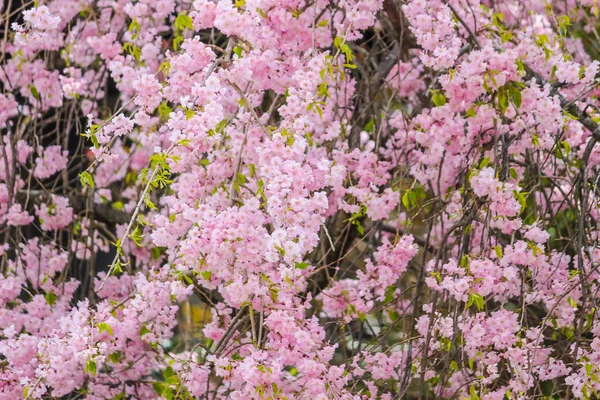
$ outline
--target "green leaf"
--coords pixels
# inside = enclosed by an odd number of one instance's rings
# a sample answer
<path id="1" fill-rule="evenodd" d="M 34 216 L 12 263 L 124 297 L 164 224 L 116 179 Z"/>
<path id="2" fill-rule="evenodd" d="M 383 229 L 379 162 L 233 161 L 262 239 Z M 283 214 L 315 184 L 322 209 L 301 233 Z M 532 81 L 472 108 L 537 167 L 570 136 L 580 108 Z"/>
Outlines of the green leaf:
<path id="1" fill-rule="evenodd" d="M 479 167 L 479 169 L 483 169 L 484 168 L 490 163 L 490 159 L 487 157 L 486 157 L 480 162 Z"/>
<path id="2" fill-rule="evenodd" d="M 51 291 L 50 291 L 45 294 L 45 296 L 46 302 L 51 306 L 53 306 L 55 303 L 57 296 Z"/>
<path id="3" fill-rule="evenodd" d="M 548 36 L 545 34 L 541 34 L 536 36 L 536 43 L 541 46 L 545 46 L 550 44 L 550 42 Z"/>
<path id="4" fill-rule="evenodd" d="M 475 305 L 479 311 L 483 311 L 485 303 L 484 298 L 480 295 L 476 293 L 472 292 L 469 297 L 466 307 L 467 308 L 472 307 L 470 306 Z"/>
<path id="5" fill-rule="evenodd" d="M 475 386 L 476 385 L 471 385 L 469 390 L 470 398 L 472 400 L 479 400 L 480 397 L 479 396 L 477 393 Z"/>
<path id="6" fill-rule="evenodd" d="M 159 65 L 158 71 L 161 72 L 161 70 L 166 77 L 169 74 L 171 66 L 170 67 L 170 63 L 168 60 L 163 62 Z"/>
<path id="7" fill-rule="evenodd" d="M 328 84 L 327 82 L 323 82 L 319 84 L 317 88 L 317 93 L 319 97 L 325 97 L 325 98 L 329 97 Z M 321 70 L 322 79 L 324 79 L 324 76 L 325 70 Z"/>
<path id="8" fill-rule="evenodd" d="M 192 30 L 193 30 L 193 21 L 191 17 L 183 13 L 180 13 L 177 17 L 175 21 L 175 28 L 181 31 L 182 31 L 186 28 Z"/>
<path id="9" fill-rule="evenodd" d="M 153 210 L 157 210 L 157 208 L 151 200 L 147 197 L 144 200 L 145 204 L 148 208 Z"/>
<path id="10" fill-rule="evenodd" d="M 212 276 L 212 271 L 203 271 L 201 274 L 204 279 L 208 281 L 210 281 Z"/>
<path id="11" fill-rule="evenodd" d="M 510 92 L 512 101 L 516 109 L 519 109 L 522 103 L 522 98 L 521 91 L 517 88 L 513 86 L 511 86 Z"/>
<path id="12" fill-rule="evenodd" d="M 327 26 L 328 22 L 328 20 L 322 20 L 316 25 L 319 27 L 323 27 Z"/>
<path id="13" fill-rule="evenodd" d="M 109 324 L 105 322 L 102 322 L 98 324 L 98 329 L 99 333 L 106 332 L 110 334 L 112 337 L 113 333 L 112 329 Z"/>
<path id="14" fill-rule="evenodd" d="M 508 107 L 508 97 L 505 89 L 501 88 L 498 92 L 497 98 L 498 102 L 498 106 L 500 107 L 502 113 L 505 113 Z"/>
<path id="15" fill-rule="evenodd" d="M 568 32 L 568 27 L 572 25 L 571 24 L 570 19 L 568 15 L 561 15 L 563 16 L 559 16 L 555 19 L 557 19 L 559 29 L 559 33 L 563 36 L 565 36 Z"/>
<path id="16" fill-rule="evenodd" d="M 468 117 L 474 117 L 478 114 L 477 113 L 475 109 L 475 106 L 471 106 L 466 112 L 465 115 Z"/>
<path id="17" fill-rule="evenodd" d="M 565 155 L 568 156 L 571 150 L 571 148 L 570 144 L 566 141 L 562 141 L 561 144 L 564 149 Z"/>
<path id="18" fill-rule="evenodd" d="M 142 327 L 140 329 L 140 336 L 143 336 L 149 333 L 151 333 L 151 331 L 145 326 L 147 325 L 142 325 Z"/>
<path id="19" fill-rule="evenodd" d="M 153 388 L 157 394 L 161 396 L 164 394 L 165 388 L 167 385 L 162 382 L 153 382 L 152 384 Z"/>
<path id="20" fill-rule="evenodd" d="M 340 50 L 345 56 L 348 62 L 352 61 L 353 57 L 352 51 L 348 44 L 346 43 L 345 43 L 340 46 Z"/>
<path id="21" fill-rule="evenodd" d="M 170 118 L 170 114 L 172 111 L 171 106 L 170 108 L 166 100 L 162 102 L 161 102 L 159 106 L 158 107 L 159 116 L 162 122 L 166 121 Z"/>
<path id="22" fill-rule="evenodd" d="M 280 256 L 285 256 L 285 251 L 282 247 L 275 245 L 274 248 L 282 255 Z"/>
<path id="23" fill-rule="evenodd" d="M 91 375 L 95 376 L 97 371 L 96 362 L 93 360 L 90 359 L 86 361 L 85 373 L 91 373 Z"/>
<path id="24" fill-rule="evenodd" d="M 143 237 L 142 232 L 139 227 L 139 224 L 129 236 L 135 243 L 138 247 L 141 247 Z"/>
<path id="25" fill-rule="evenodd" d="M 258 8 L 255 10 L 258 12 L 261 17 L 266 19 L 268 18 L 267 15 L 262 9 Z"/>
<path id="26" fill-rule="evenodd" d="M 109 357 L 109 360 L 116 364 L 117 363 L 119 362 L 120 358 L 120 353 L 119 351 L 115 351 L 115 352 L 109 354 L 108 359 Z"/>
<path id="27" fill-rule="evenodd" d="M 244 174 L 240 173 L 238 173 L 237 176 L 237 180 L 240 186 L 246 184 L 246 178 Z"/>
<path id="28" fill-rule="evenodd" d="M 310 263 L 304 262 L 298 262 L 296 263 L 295 264 L 295 268 L 303 270 L 310 266 Z"/>
<path id="29" fill-rule="evenodd" d="M 175 37 L 173 40 L 173 47 L 175 51 L 178 51 L 179 48 L 184 39 L 182 35 L 178 34 L 177 33 Z"/>
<path id="30" fill-rule="evenodd" d="M 175 373 L 172 367 L 169 366 L 164 370 L 163 375 L 164 379 L 167 380 L 172 377 L 175 376 Z"/>
<path id="31" fill-rule="evenodd" d="M 445 105 L 447 100 L 445 96 L 438 90 L 433 90 L 432 93 L 432 100 L 433 104 L 437 107 Z"/>
<path id="32" fill-rule="evenodd" d="M 141 57 L 141 49 L 140 47 L 128 42 L 123 45 L 123 50 L 134 57 L 137 61 L 139 61 Z"/>
<path id="33" fill-rule="evenodd" d="M 411 190 L 407 190 L 403 195 L 401 199 L 402 203 L 407 210 L 411 209 L 413 204 L 413 202 L 411 201 L 414 197 L 414 195 Z M 413 196 L 410 195 L 412 194 Z"/>
<path id="34" fill-rule="evenodd" d="M 562 113 L 565 119 L 568 120 L 574 120 L 574 121 L 578 120 L 577 117 L 565 110 L 562 110 Z"/>
<path id="35" fill-rule="evenodd" d="M 515 197 L 518 201 L 521 206 L 521 213 L 526 208 L 527 204 L 526 200 L 526 196 L 522 193 L 515 190 L 513 190 L 513 193 Z"/>
<path id="36" fill-rule="evenodd" d="M 269 293 L 271 298 L 274 302 L 277 302 L 279 289 L 274 285 L 270 285 L 269 289 Z"/>
<path id="37" fill-rule="evenodd" d="M 365 233 L 363 225 L 358 221 L 356 221 L 355 224 L 357 228 L 357 230 L 361 236 Z"/>
<path id="38" fill-rule="evenodd" d="M 30 85 L 30 89 L 31 93 L 35 99 L 39 101 L 40 100 L 40 96 L 38 91 L 37 89 L 34 85 Z"/>
<path id="39" fill-rule="evenodd" d="M 521 59 L 517 59 L 516 62 L 517 67 L 517 71 L 521 72 L 521 73 L 525 74 L 525 71 L 524 64 Z"/>
<path id="40" fill-rule="evenodd" d="M 87 184 L 93 188 L 96 186 L 95 185 L 93 178 L 90 173 L 86 172 L 88 171 L 84 171 L 78 174 L 80 179 L 80 181 L 85 190 L 86 186 L 87 188 Z"/>
<path id="41" fill-rule="evenodd" d="M 318 114 L 319 114 L 320 118 L 324 117 L 323 116 L 323 113 L 321 107 L 317 105 L 314 106 L 316 107 L 314 107 Z"/>
<path id="42" fill-rule="evenodd" d="M 137 31 L 139 32 L 141 28 L 141 26 L 137 20 L 137 18 L 134 18 L 132 22 L 130 24 L 128 28 L 128 31 Z"/>
<path id="43" fill-rule="evenodd" d="M 495 246 L 494 248 L 496 255 L 499 261 L 503 256 L 502 248 L 499 246 Z"/>
<path id="44" fill-rule="evenodd" d="M 113 275 L 117 273 L 119 274 L 123 273 L 122 266 L 121 268 L 122 264 L 121 261 L 117 260 L 118 261 L 114 264 L 113 271 Z"/>
<path id="45" fill-rule="evenodd" d="M 189 285 L 193 285 L 193 281 L 192 278 L 185 274 L 181 274 L 181 279 L 187 283 Z"/>
<path id="46" fill-rule="evenodd" d="M 445 350 L 446 351 L 450 351 L 450 350 L 452 346 L 452 341 L 444 337 L 442 337 L 441 336 L 440 341 L 441 348 Z"/>
<path id="47" fill-rule="evenodd" d="M 454 68 L 450 68 L 448 72 L 449 74 L 449 83 L 451 83 L 453 79 L 456 74 L 456 70 Z"/>
<path id="48" fill-rule="evenodd" d="M 450 369 L 453 371 L 458 371 L 459 369 L 459 367 L 456 361 L 452 360 L 450 364 Z"/>

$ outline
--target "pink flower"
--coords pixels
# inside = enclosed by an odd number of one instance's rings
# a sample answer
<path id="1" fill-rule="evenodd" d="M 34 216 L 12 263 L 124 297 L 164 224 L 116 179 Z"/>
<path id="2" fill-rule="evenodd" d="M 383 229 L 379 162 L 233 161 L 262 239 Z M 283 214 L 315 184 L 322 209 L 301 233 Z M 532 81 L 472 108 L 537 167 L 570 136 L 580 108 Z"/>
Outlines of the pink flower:
<path id="1" fill-rule="evenodd" d="M 36 205 L 36 213 L 41 223 L 42 230 L 56 230 L 61 229 L 69 225 L 73 219 L 73 209 L 69 206 L 69 202 L 68 198 L 56 196 L 52 195 L 52 204 L 49 206 L 44 203 L 38 208 Z"/>
<path id="2" fill-rule="evenodd" d="M 61 19 L 57 16 L 53 16 L 47 6 L 39 6 L 38 8 L 23 11 L 23 16 L 24 20 L 30 24 L 34 29 L 45 30 L 49 30 L 56 29 L 60 23 Z"/>
<path id="3" fill-rule="evenodd" d="M 28 212 L 22 209 L 21 204 L 13 204 L 8 211 L 8 214 L 5 216 L 0 216 L 0 220 L 5 220 L 8 225 L 17 226 L 24 226 L 29 224 L 34 220 L 33 216 L 30 216 Z"/>
<path id="4" fill-rule="evenodd" d="M 45 179 L 50 177 L 67 166 L 68 158 L 68 151 L 62 150 L 60 146 L 50 146 L 44 149 L 42 157 L 37 157 L 35 165 L 34 174 L 38 179 Z"/>

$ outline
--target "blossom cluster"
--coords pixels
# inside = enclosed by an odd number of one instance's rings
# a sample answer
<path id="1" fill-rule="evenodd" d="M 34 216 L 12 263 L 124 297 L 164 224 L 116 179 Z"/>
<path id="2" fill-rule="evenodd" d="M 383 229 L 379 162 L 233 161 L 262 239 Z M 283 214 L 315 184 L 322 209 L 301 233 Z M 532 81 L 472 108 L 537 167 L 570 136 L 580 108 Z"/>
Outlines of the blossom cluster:
<path id="1" fill-rule="evenodd" d="M 599 129 L 597 40 L 586 33 L 596 29 L 599 10 L 595 1 L 548 3 L 542 1 L 410 0 L 401 5 L 389 0 L 300 1 L 296 0 L 51 0 L 20 5 L 0 2 L 0 123 L 0 399 L 84 398 L 88 399 L 215 398 L 323 399 L 468 398 L 474 399 L 593 398 L 600 389 L 600 327 L 597 314 L 600 256 L 598 223 Z M 186 341 L 187 310 L 195 300 L 207 309 L 191 341 Z"/>

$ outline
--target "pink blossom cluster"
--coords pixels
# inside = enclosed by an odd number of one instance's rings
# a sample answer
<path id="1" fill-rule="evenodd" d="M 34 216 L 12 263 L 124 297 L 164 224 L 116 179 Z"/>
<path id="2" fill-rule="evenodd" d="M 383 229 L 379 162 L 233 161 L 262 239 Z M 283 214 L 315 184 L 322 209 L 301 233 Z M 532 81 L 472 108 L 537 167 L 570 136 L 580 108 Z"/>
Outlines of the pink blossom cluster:
<path id="1" fill-rule="evenodd" d="M 8 10 L 0 23 L 6 40 L 0 44 L 0 132 L 0 399 L 84 398 L 89 399 L 215 398 L 328 399 L 459 398 L 483 399 L 592 398 L 600 391 L 600 332 L 598 314 L 600 249 L 598 229 L 600 141 L 596 52 L 583 33 L 596 29 L 598 5 L 591 1 L 550 4 L 536 0 L 521 1 L 411 0 L 401 6 L 394 1 L 204 0 L 50 0 Z M 185 342 L 185 310 L 194 298 L 208 309 L 191 345 Z"/>

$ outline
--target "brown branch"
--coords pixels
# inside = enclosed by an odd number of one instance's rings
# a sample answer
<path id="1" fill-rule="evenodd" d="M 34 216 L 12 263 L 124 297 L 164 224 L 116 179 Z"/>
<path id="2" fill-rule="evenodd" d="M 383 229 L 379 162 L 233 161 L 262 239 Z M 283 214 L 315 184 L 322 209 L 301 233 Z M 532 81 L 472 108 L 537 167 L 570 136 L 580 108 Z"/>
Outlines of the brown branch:
<path id="1" fill-rule="evenodd" d="M 600 129 L 599 125 L 574 103 L 566 98 L 558 92 L 558 86 L 553 85 L 551 92 L 552 95 L 556 95 L 559 99 L 562 108 L 572 115 L 585 127 L 590 130 L 594 139 L 594 143 L 600 140 Z M 526 73 L 525 80 L 535 80 L 541 87 L 547 83 L 539 74 L 532 70 L 529 66 L 525 65 L 525 69 Z"/>
<path id="2" fill-rule="evenodd" d="M 416 47 L 416 43 L 414 38 L 408 28 L 408 22 L 393 0 L 385 0 L 383 7 L 385 13 L 396 34 L 393 46 L 389 52 L 377 67 L 372 76 L 365 76 L 358 82 L 362 82 L 357 88 L 355 99 L 354 116 L 352 126 L 348 140 L 350 148 L 358 148 L 360 144 L 360 133 L 371 116 L 374 112 L 367 110 L 372 106 L 372 102 L 384 84 L 389 73 L 406 54 L 407 56 L 410 49 Z M 369 71 L 370 69 L 367 61 L 361 70 Z"/>
<path id="3" fill-rule="evenodd" d="M 108 204 L 100 204 L 94 204 L 94 215 L 96 221 L 105 223 L 110 225 L 123 224 L 129 222 L 131 215 L 124 211 L 116 209 Z M 35 190 L 25 191 L 17 191 L 16 201 L 22 205 L 27 207 L 31 211 L 33 205 L 39 205 L 50 201 L 50 194 L 43 191 Z M 66 196 L 69 200 L 69 204 L 73 209 L 73 213 L 78 214 L 87 209 L 87 204 L 88 196 L 80 194 L 73 194 Z M 29 202 L 27 198 L 29 195 Z"/>

